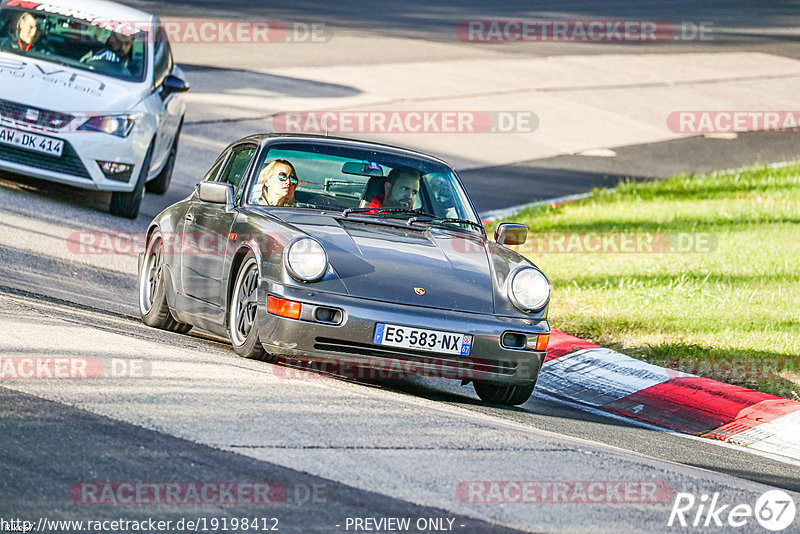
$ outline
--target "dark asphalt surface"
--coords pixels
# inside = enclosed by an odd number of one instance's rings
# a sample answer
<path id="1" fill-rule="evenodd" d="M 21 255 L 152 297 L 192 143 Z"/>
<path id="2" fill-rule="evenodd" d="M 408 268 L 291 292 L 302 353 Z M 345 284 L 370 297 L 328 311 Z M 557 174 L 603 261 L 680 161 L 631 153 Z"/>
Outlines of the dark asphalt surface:
<path id="1" fill-rule="evenodd" d="M 269 463 L 222 451 L 0 387 L 0 430 L 3 442 L 0 455 L 5 474 L 0 481 L 0 518 L 90 519 L 94 521 L 124 519 L 138 521 L 154 518 L 160 521 L 199 520 L 204 517 L 210 526 L 212 519 L 258 518 L 258 525 L 274 526 L 273 518 L 278 520 L 276 531 L 297 533 L 342 531 L 348 517 L 372 517 L 451 518 L 459 531 L 468 534 L 520 532 L 515 530 L 369 492 Z M 81 493 L 69 490 L 78 483 L 116 482 L 136 483 L 194 483 L 213 482 L 268 483 L 276 485 L 275 499 L 268 504 L 190 504 L 106 505 L 94 504 L 88 495 L 83 503 Z"/>

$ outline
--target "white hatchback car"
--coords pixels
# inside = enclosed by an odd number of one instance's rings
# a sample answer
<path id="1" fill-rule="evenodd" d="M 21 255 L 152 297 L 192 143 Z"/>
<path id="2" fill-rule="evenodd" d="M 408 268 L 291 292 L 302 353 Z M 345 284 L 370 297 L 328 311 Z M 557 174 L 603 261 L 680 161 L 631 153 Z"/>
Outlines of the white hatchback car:
<path id="1" fill-rule="evenodd" d="M 137 217 L 145 189 L 162 195 L 169 187 L 186 105 L 178 94 L 190 89 L 181 70 L 174 64 L 166 31 L 157 17 L 116 3 L 99 0 L 50 0 L 46 2 L 19 0 L 3 0 L 0 4 L 0 169 L 83 188 L 112 191 L 110 213 L 129 218 Z"/>

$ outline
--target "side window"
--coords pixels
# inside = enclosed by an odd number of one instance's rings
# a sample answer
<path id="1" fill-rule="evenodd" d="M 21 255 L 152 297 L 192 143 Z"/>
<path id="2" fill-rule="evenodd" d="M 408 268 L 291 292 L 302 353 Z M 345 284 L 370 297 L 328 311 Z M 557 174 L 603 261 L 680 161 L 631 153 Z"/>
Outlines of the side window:
<path id="1" fill-rule="evenodd" d="M 227 156 L 227 152 L 224 156 L 219 158 L 208 172 L 203 178 L 202 181 L 211 181 L 215 180 L 218 173 Z"/>
<path id="2" fill-rule="evenodd" d="M 235 201 L 238 202 L 242 195 L 244 188 L 244 184 L 242 179 L 248 167 L 256 152 L 256 146 L 249 145 L 233 149 L 231 156 L 227 160 L 225 166 L 217 177 L 217 181 L 229 183 L 233 186 L 235 193 Z"/>
<path id="3" fill-rule="evenodd" d="M 429 173 L 423 176 L 423 187 L 422 195 L 429 206 L 428 210 L 439 217 L 448 218 L 464 218 L 464 214 L 460 212 L 459 203 L 455 192 L 453 188 L 453 183 L 451 178 L 445 175 L 437 173 Z"/>
<path id="4" fill-rule="evenodd" d="M 160 87 L 164 79 L 172 70 L 172 57 L 167 35 L 163 27 L 158 25 L 155 32 L 154 71 L 153 81 L 156 88 Z"/>

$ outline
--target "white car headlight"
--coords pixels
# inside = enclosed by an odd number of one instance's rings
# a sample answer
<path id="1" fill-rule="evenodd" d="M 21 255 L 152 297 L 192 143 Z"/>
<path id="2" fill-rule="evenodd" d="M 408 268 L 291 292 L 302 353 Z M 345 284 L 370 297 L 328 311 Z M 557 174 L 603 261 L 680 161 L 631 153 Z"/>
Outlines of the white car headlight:
<path id="1" fill-rule="evenodd" d="M 538 311 L 544 308 L 549 301 L 551 289 L 550 284 L 546 277 L 538 270 L 531 268 L 522 268 L 513 273 L 508 280 L 508 295 L 513 304 L 522 311 Z"/>
<path id="2" fill-rule="evenodd" d="M 312 282 L 321 279 L 327 270 L 328 262 L 327 256 L 325 251 L 321 244 L 315 240 L 310 238 L 300 238 L 291 243 L 287 248 L 285 254 L 285 264 L 290 275 L 299 281 L 308 282 Z"/>
<path id="3" fill-rule="evenodd" d="M 121 137 L 127 137 L 130 133 L 137 119 L 137 115 L 113 115 L 109 116 L 101 116 L 91 117 L 78 128 L 79 131 L 85 131 L 100 132 Z"/>

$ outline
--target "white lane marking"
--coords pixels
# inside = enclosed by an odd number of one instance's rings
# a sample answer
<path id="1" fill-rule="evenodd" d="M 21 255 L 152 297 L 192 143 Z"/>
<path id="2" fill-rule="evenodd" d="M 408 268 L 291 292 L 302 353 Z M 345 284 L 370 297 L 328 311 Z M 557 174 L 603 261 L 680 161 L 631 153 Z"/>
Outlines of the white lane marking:
<path id="1" fill-rule="evenodd" d="M 590 157 L 609 158 L 613 158 L 617 156 L 617 152 L 613 150 L 606 148 L 594 148 L 580 151 L 575 154 L 581 156 Z"/>
<path id="2" fill-rule="evenodd" d="M 726 140 L 733 140 L 738 137 L 738 133 L 709 133 L 702 136 L 707 139 Z"/>

